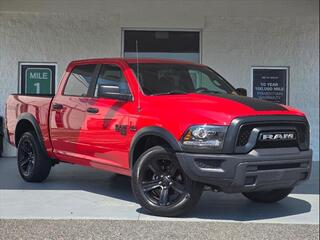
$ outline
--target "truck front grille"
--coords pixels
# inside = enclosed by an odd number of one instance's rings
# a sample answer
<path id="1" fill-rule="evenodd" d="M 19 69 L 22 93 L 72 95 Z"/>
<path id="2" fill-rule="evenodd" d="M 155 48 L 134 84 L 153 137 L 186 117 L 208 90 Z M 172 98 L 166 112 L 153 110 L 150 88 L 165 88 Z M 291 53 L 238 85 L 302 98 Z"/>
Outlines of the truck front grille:
<path id="1" fill-rule="evenodd" d="M 302 122 L 289 123 L 279 122 L 275 122 L 273 123 L 250 123 L 241 125 L 239 131 L 237 138 L 236 145 L 238 147 L 243 147 L 247 145 L 250 139 L 250 137 L 254 128 L 260 128 L 258 129 L 268 128 L 269 130 L 276 126 L 277 131 L 285 131 L 289 128 L 293 129 L 296 134 L 296 140 L 290 140 L 268 141 L 259 141 L 259 139 L 255 139 L 256 142 L 253 144 L 253 148 L 280 148 L 295 147 L 299 147 L 303 150 L 308 147 L 308 128 L 306 124 Z"/>

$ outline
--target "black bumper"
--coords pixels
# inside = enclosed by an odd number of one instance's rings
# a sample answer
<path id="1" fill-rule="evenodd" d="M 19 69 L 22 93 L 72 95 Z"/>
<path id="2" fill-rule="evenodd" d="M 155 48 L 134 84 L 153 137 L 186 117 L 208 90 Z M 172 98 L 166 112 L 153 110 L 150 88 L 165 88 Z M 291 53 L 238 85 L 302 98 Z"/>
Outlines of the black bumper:
<path id="1" fill-rule="evenodd" d="M 184 171 L 192 180 L 211 185 L 224 192 L 244 192 L 266 190 L 285 188 L 291 188 L 303 181 L 308 179 L 311 171 L 312 155 L 312 150 L 301 151 L 297 148 L 276 148 L 272 149 L 255 149 L 246 154 L 200 154 L 176 152 L 180 164 Z"/>

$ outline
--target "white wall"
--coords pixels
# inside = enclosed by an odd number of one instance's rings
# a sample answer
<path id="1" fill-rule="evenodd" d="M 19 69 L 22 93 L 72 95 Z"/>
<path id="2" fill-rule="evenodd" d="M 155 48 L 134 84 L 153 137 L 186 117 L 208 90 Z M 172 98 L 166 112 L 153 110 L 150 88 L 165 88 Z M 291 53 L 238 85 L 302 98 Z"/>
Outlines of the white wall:
<path id="1" fill-rule="evenodd" d="M 250 89 L 250 69 L 251 65 L 260 66 L 290 66 L 290 104 L 304 111 L 307 115 L 312 127 L 312 145 L 315 151 L 314 160 L 319 159 L 319 10 L 319 1 L 315 0 L 160 0 L 93 0 L 89 1 L 81 0 L 56 1 L 42 0 L 0 0 L 0 115 L 4 115 L 4 102 L 9 93 L 16 92 L 17 86 L 17 79 L 18 61 L 58 62 L 58 77 L 60 77 L 67 63 L 73 59 L 86 58 L 121 56 L 121 29 L 130 27 L 141 28 L 189 28 L 202 30 L 202 62 L 211 66 L 228 79 L 233 85 Z M 14 151 L 6 146 L 5 155 L 13 155 Z"/>

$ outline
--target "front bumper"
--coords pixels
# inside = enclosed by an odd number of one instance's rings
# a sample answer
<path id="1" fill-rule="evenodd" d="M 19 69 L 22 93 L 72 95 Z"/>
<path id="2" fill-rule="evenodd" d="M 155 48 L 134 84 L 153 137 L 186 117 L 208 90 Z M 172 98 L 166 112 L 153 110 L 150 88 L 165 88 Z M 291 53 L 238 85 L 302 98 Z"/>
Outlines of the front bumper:
<path id="1" fill-rule="evenodd" d="M 255 149 L 246 154 L 200 154 L 177 152 L 176 154 L 180 164 L 184 171 L 192 180 L 211 185 L 224 192 L 229 192 L 231 193 L 242 192 L 258 191 L 285 188 L 292 188 L 301 182 L 308 179 L 310 177 L 312 158 L 312 150 L 301 151 L 297 148 L 271 148 L 267 149 Z"/>

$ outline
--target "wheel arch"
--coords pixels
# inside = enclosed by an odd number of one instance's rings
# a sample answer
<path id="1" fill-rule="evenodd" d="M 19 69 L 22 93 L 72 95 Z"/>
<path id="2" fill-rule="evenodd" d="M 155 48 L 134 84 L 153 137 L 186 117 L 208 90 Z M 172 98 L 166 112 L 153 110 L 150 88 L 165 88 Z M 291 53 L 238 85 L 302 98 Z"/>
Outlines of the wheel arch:
<path id="1" fill-rule="evenodd" d="M 17 118 L 17 122 L 15 130 L 15 145 L 18 146 L 19 141 L 23 134 L 29 130 L 34 131 L 40 143 L 40 146 L 44 152 L 46 152 L 45 149 L 43 137 L 38 123 L 34 116 L 32 114 L 28 113 L 23 113 Z"/>
<path id="2" fill-rule="evenodd" d="M 151 147 L 155 146 L 155 144 L 151 144 L 149 148 L 148 146 L 142 149 L 140 148 L 145 142 L 148 139 L 152 138 L 159 142 L 160 143 L 156 145 L 164 145 L 170 147 L 173 151 L 178 152 L 182 151 L 180 144 L 172 134 L 166 130 L 160 127 L 156 126 L 149 126 L 151 127 L 146 127 L 139 130 L 134 136 L 130 146 L 130 152 L 129 159 L 130 169 L 132 169 L 136 161 L 142 153 Z"/>

